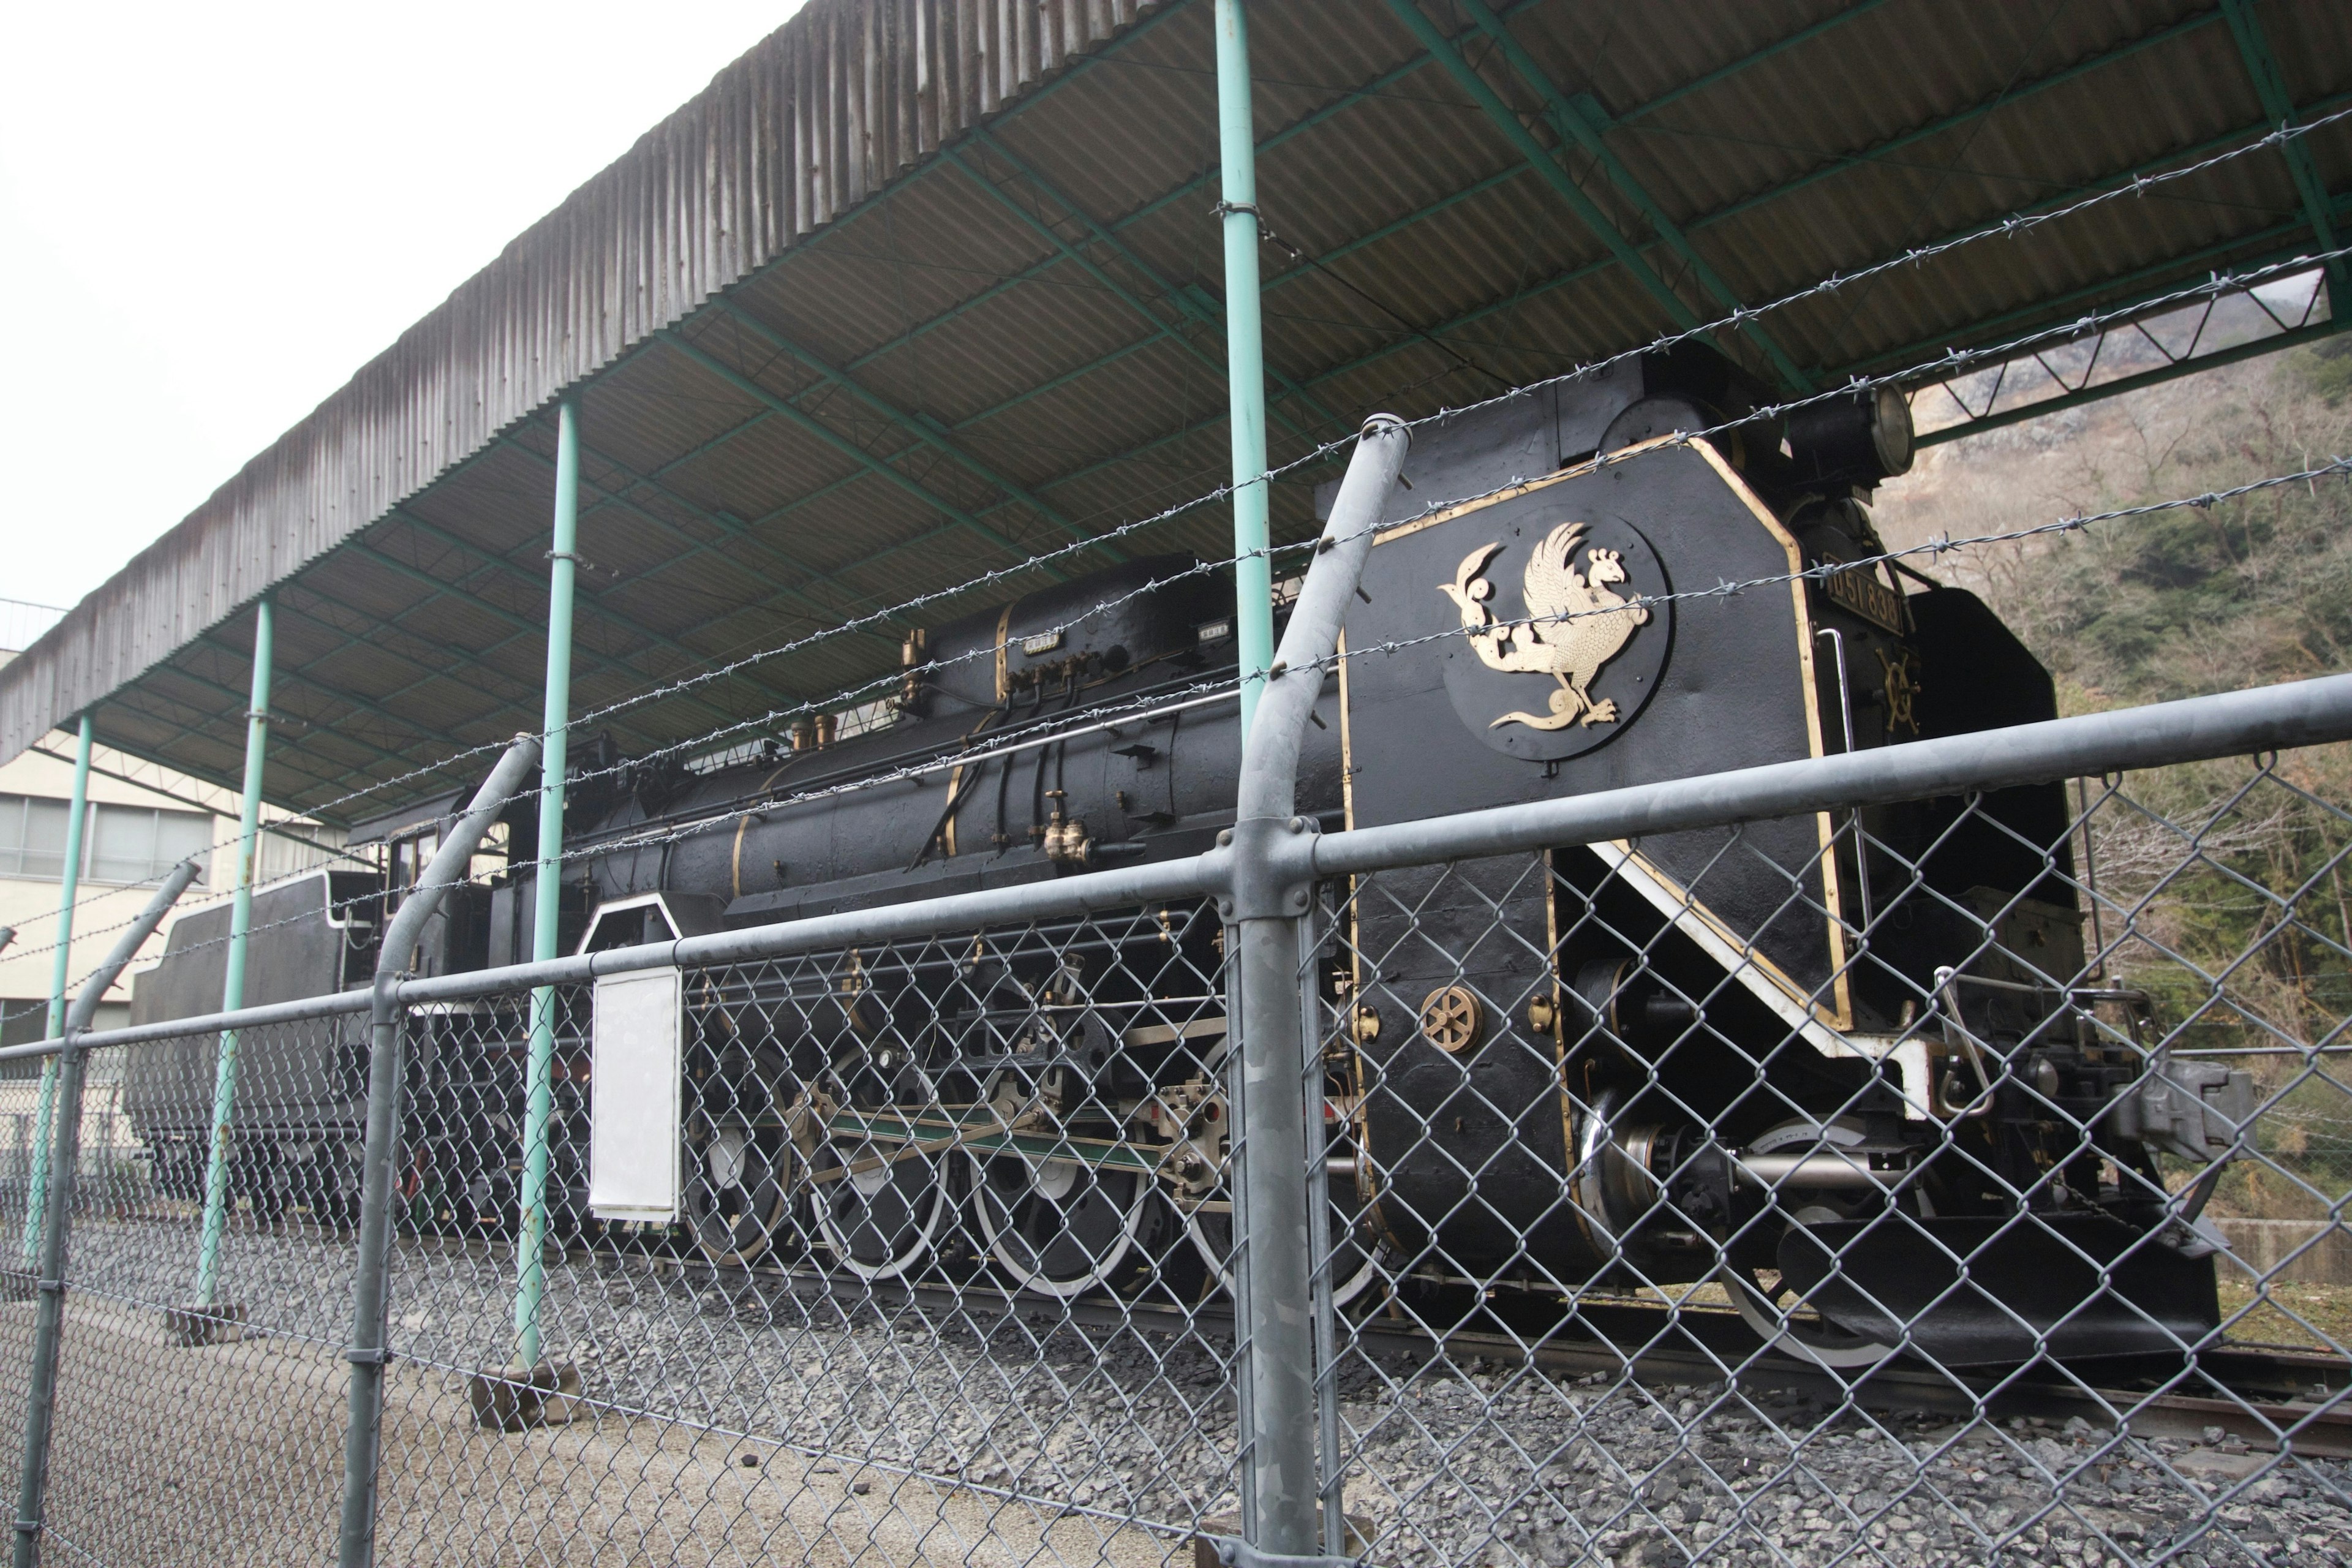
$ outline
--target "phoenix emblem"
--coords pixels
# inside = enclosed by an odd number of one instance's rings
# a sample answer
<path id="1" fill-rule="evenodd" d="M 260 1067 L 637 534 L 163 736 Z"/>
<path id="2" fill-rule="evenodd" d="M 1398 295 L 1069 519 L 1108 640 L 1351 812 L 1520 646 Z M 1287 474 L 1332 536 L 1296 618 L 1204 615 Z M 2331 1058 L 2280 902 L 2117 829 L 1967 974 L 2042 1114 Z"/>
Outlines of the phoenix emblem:
<path id="1" fill-rule="evenodd" d="M 1522 578 L 1526 620 L 1498 623 L 1489 606 L 1495 586 L 1483 571 L 1503 547 L 1500 542 L 1484 544 L 1463 560 L 1453 581 L 1438 586 L 1460 609 L 1461 620 L 1483 664 L 1499 671 L 1550 674 L 1559 682 L 1544 715 L 1515 710 L 1492 721 L 1489 729 L 1514 722 L 1541 731 L 1558 731 L 1573 722 L 1587 726 L 1617 721 L 1616 702 L 1590 696 L 1589 686 L 1604 665 L 1620 652 L 1651 614 L 1638 599 L 1628 601 L 1606 586 L 1628 581 L 1620 552 L 1594 547 L 1586 552 L 1585 571 L 1578 573 L 1572 562 L 1589 530 L 1584 522 L 1571 521 L 1556 526 L 1531 555 Z"/>

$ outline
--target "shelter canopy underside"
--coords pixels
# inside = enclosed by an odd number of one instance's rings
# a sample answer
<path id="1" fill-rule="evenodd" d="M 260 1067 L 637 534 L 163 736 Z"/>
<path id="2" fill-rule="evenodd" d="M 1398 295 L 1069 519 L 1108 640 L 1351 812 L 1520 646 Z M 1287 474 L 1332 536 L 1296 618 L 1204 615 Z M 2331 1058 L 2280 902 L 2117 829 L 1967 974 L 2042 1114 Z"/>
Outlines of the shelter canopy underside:
<path id="1" fill-rule="evenodd" d="M 497 311 L 537 311 L 562 340 L 614 332 L 609 277 L 586 271 L 621 190 L 740 251 L 701 264 L 714 291 L 641 316 L 591 364 L 480 363 L 528 408 L 472 436 L 457 413 L 436 415 L 436 467 L 373 500 L 316 480 L 344 423 L 395 416 L 331 403 L 239 478 L 259 502 L 199 511 L 0 676 L 0 749 L 12 754 L 84 708 L 104 743 L 222 781 L 241 766 L 252 595 L 275 594 L 279 695 L 266 794 L 289 807 L 364 816 L 351 792 L 427 770 L 387 796 L 451 788 L 488 763 L 432 764 L 538 725 L 557 394 L 578 403 L 583 453 L 573 714 L 635 753 L 713 733 L 755 738 L 806 701 L 842 707 L 895 668 L 905 631 L 1135 553 L 1229 551 L 1229 512 L 1214 501 L 1086 545 L 1220 486 L 1228 471 L 1210 3 L 818 0 L 500 259 L 530 285 L 465 290 L 403 342 L 499 336 Z M 1250 7 L 1265 263 L 1269 449 L 1278 466 L 1345 435 L 1375 408 L 1413 416 L 1471 402 L 2016 213 L 2047 210 L 2352 105 L 2352 9 L 2324 0 L 2047 0 L 1643 3 L 1289 0 Z M 1786 392 L 1828 387 L 2162 293 L 2221 269 L 2322 253 L 2352 211 L 2352 121 L 2068 218 L 1796 302 L 1717 341 Z M 785 180 L 760 157 L 877 136 L 877 104 L 898 116 L 898 163 L 783 219 L 738 210 L 735 183 Z M 1273 486 L 1276 538 L 1304 537 L 1323 465 L 1304 464 Z M 413 399 L 494 407 L 480 389 L 435 384 L 417 356 Z M 898 89 L 875 97 L 819 90 L 861 60 Z M 957 40 L 1019 55 L 972 61 Z M 679 147 L 712 149 L 702 176 Z"/>

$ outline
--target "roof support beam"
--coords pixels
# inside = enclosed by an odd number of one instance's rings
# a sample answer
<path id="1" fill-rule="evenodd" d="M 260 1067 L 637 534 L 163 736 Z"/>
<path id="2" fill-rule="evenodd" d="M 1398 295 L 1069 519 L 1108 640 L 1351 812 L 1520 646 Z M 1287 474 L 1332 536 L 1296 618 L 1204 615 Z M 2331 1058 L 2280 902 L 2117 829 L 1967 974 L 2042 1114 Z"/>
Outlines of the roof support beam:
<path id="1" fill-rule="evenodd" d="M 590 510 L 605 506 L 621 508 L 682 542 L 682 548 L 652 569 L 625 580 L 625 584 L 659 587 L 656 574 L 667 566 L 722 550 L 750 534 L 751 524 L 709 511 L 667 487 L 583 443 L 582 457 L 607 470 L 606 479 L 581 479 L 593 498 Z M 794 585 L 733 556 L 730 563 L 746 571 L 769 593 L 793 600 L 830 627 L 841 627 L 845 618 L 837 608 L 824 605 Z M 625 488 L 642 485 L 654 489 L 667 500 L 687 510 L 722 535 L 717 540 L 699 540 L 623 492 Z M 531 459 L 552 468 L 554 459 L 509 436 L 498 437 Z M 780 557 L 811 580 L 822 580 L 822 574 L 782 553 L 763 539 L 751 542 Z M 897 650 L 898 640 L 869 627 L 860 627 L 859 633 Z M 761 679 L 760 683 L 776 696 L 796 703 L 799 695 Z M 617 474 L 624 482 L 624 489 L 614 489 L 607 480 Z M 748 603 L 740 610 L 756 608 Z"/>
<path id="2" fill-rule="evenodd" d="M 896 407 L 807 349 L 751 314 L 731 299 L 721 298 L 719 307 L 727 318 L 816 376 L 822 384 L 837 388 L 980 479 L 1037 511 L 1075 542 L 1090 539 L 1090 532 L 1027 489 L 950 441 L 934 420 Z M 1127 552 L 1106 541 L 1097 547 L 1115 562 L 1128 560 Z"/>
<path id="3" fill-rule="evenodd" d="M 1540 143 L 1439 27 L 1422 13 L 1416 0 L 1387 0 L 1390 11 L 1418 38 L 1425 51 L 1447 71 L 1530 169 L 1534 170 L 1615 258 L 1660 305 L 1675 327 L 1687 331 L 1700 325 L 1697 316 Z"/>
<path id="4" fill-rule="evenodd" d="M 1222 358 L 1208 352 L 1187 332 L 1169 323 L 1134 290 L 1118 280 L 980 171 L 956 149 L 943 154 L 1001 205 L 1151 325 L 1157 335 L 1168 337 L 1222 379 L 1226 368 Z M 1091 244 L 1101 245 L 1144 277 L 1192 324 L 1205 331 L 1222 331 L 1223 303 L 1212 308 L 1166 280 L 1126 244 L 982 128 L 972 138 L 1013 167 L 1023 179 L 1087 230 Z M 1346 423 L 1294 382 L 1268 365 L 1266 378 L 1286 396 L 1304 403 L 1317 416 L 1336 426 Z M 1282 414 L 1276 401 L 1270 398 L 1267 412 L 1311 447 L 1318 442 L 1312 431 Z"/>
<path id="5" fill-rule="evenodd" d="M 168 732 L 160 742 L 152 742 L 154 751 L 166 751 L 191 738 L 216 744 L 226 751 L 231 750 L 226 742 L 206 727 L 219 716 L 205 710 L 199 723 L 185 723 L 118 699 L 113 705 L 94 710 L 101 717 L 110 712 L 127 712 L 141 721 L 167 727 Z M 236 787 L 231 774 L 205 768 L 201 763 L 174 760 L 136 749 L 101 732 L 98 742 L 125 755 L 140 758 L 226 789 Z M 306 768 L 293 768 L 307 782 L 331 787 L 333 775 Z M 37 742 L 31 750 L 43 750 Z M 175 709 L 187 705 L 172 703 Z M 154 696 L 152 690 L 140 695 Z"/>
<path id="6" fill-rule="evenodd" d="M 1890 161 L 1894 155 L 1917 144 L 1974 122 L 1997 110 L 2014 107 L 2020 101 L 2080 79 L 2144 51 L 2189 35 L 2221 19 L 2220 11 L 2205 12 L 2166 26 L 2032 80 L 2005 89 L 1994 99 L 1937 119 L 1860 152 L 1830 155 L 1810 171 L 1717 209 L 1692 224 L 1693 230 L 1721 224 L 1860 165 Z M 1676 134 L 1659 127 L 1654 133 Z M 2178 161 L 2179 154 L 2171 154 L 2165 161 Z"/>
<path id="7" fill-rule="evenodd" d="M 1035 552 L 982 521 L 973 513 L 954 504 L 795 405 L 698 347 L 671 329 L 661 329 L 654 335 L 688 359 L 849 458 L 864 468 L 898 487 L 969 531 L 1010 554 L 1016 561 L 1026 560 Z M 1058 581 L 1068 581 L 1068 574 L 1049 564 L 1038 567 L 1039 572 Z"/>
<path id="8" fill-rule="evenodd" d="M 2129 184 L 2136 178 L 2207 157 L 2269 129 L 2260 125 L 2232 132 L 2189 147 L 2171 150 L 2087 185 L 2062 191 L 2018 212 L 2027 216 L 2048 211 L 2096 193 Z M 1461 331 L 1511 309 L 1601 273 L 1610 263 L 1597 260 L 1564 270 L 1427 328 L 1428 332 L 1442 334 Z M 1378 349 L 1313 374 L 1309 380 L 1317 384 L 1362 369 L 1405 344 Z M 1769 192 L 1742 201 L 1694 222 L 1692 229 L 1704 229 L 1773 197 Z M 2329 112 L 2352 100 L 2352 93 L 2340 93 L 2304 109 L 2305 115 Z M 1925 242 L 1937 245 L 1976 231 L 1984 226 L 1972 223 Z M 1844 378 L 1853 366 L 1820 370 L 1822 378 L 1832 382 Z M 2115 58 L 2135 51 L 2150 40 L 2142 39 L 2122 47 Z M 1818 172 L 1800 177 L 1798 184 L 1808 184 L 1820 176 Z M 1868 363 L 1893 363 L 1890 355 L 1881 354 Z M 2176 34 L 2195 23 L 2165 30 Z M 2212 20 L 2212 13 L 2197 22 Z M 1929 347 L 1943 346 L 1940 339 Z"/>
<path id="9" fill-rule="evenodd" d="M 2295 114 L 2273 51 L 2252 0 L 2221 0 L 2221 6 L 2264 113 L 2273 124 L 2283 129 L 2295 123 Z M 2321 251 L 2335 251 L 2338 244 L 2330 199 L 2305 137 L 2286 140 L 2279 148 L 2301 200 L 2304 216 Z M 2325 264 L 2332 300 L 2347 300 L 2347 278 L 2352 278 L 2343 257 L 2331 257 Z"/>
<path id="10" fill-rule="evenodd" d="M 346 545 L 410 580 L 443 588 L 453 595 L 524 632 L 544 637 L 544 629 L 519 614 L 470 590 L 450 590 L 446 582 L 360 539 Z M 509 574 L 541 587 L 539 579 L 502 557 L 490 554 L 402 509 L 394 509 L 390 515 L 459 551 L 482 555 Z M 588 597 L 582 602 L 606 622 L 681 655 L 698 665 L 707 662 L 706 656 L 637 626 Z M 632 686 L 663 679 L 628 665 L 617 658 L 592 648 L 581 650 L 601 667 L 624 678 Z M 723 726 L 737 723 L 739 716 L 716 708 L 690 691 L 685 698 Z"/>
<path id="11" fill-rule="evenodd" d="M 2081 306 L 2110 311 L 2130 309 L 2137 300 L 2112 297 L 2119 287 L 2146 288 L 2142 299 L 2149 302 L 2179 293 L 2191 273 L 2226 266 L 2257 268 L 2274 267 L 2307 254 L 2307 227 L 2298 217 L 2252 234 L 2238 236 L 2110 279 L 1993 316 L 1972 325 L 1979 334 L 1991 335 L 2010 327 L 2065 321 L 2069 310 Z M 1839 380 L 1886 372 L 1920 356 L 1944 353 L 1951 343 L 1948 335 L 1921 339 L 1835 369 Z M 2336 202 L 2335 211 L 2339 224 L 2352 216 L 2352 197 Z M 2247 254 L 2253 246 L 2275 247 Z M 2278 342 L 2276 335 L 2256 342 Z M 2352 325 L 2352 311 L 2344 320 Z"/>
<path id="12" fill-rule="evenodd" d="M 331 700 L 376 716 L 427 741 L 436 738 L 414 721 L 382 710 L 367 700 L 305 680 L 305 684 Z M 314 722 L 305 721 L 306 734 L 324 732 L 337 740 L 374 753 L 380 759 L 405 769 L 415 765 L 406 755 L 381 745 L 362 735 L 342 729 L 326 730 Z M 248 694 L 177 664 L 165 667 L 172 674 L 236 702 L 247 701 Z M 199 633 L 197 642 L 244 659 L 246 652 L 218 639 L 212 632 Z"/>
<path id="13" fill-rule="evenodd" d="M 1698 93 L 1826 33 L 1841 27 L 1888 4 L 1890 0 L 1860 0 L 1846 9 L 1800 28 L 1684 84 L 1629 110 L 1615 121 L 1622 125 Z"/>
<path id="14" fill-rule="evenodd" d="M 1426 55 L 1417 54 L 1399 65 L 1343 93 L 1256 142 L 1256 152 L 1261 157 L 1284 143 L 1417 74 L 1432 62 Z M 846 363 L 845 368 L 853 373 L 929 332 L 951 322 L 985 301 L 1043 275 L 1065 258 L 1057 254 L 993 282 L 944 311 L 918 323 Z M 1148 218 L 1171 205 L 1208 189 L 1220 177 L 1213 167 L 1103 226 L 1116 235 Z M 1499 13 L 1507 20 L 1544 0 L 1511 0 Z M 1028 106 L 1026 100 L 998 130 L 1013 121 Z M 1865 0 L 1862 10 L 1887 0 Z M 1724 75 L 1740 68 L 1737 65 L 1724 68 Z M 1001 149 L 1001 139 L 991 143 Z"/>
<path id="15" fill-rule="evenodd" d="M 1458 0 L 1476 26 L 1494 40 L 1511 69 L 1544 101 L 1562 150 L 1571 140 L 1595 159 L 1610 182 L 1636 207 L 1654 235 L 1689 268 L 1690 273 L 1719 307 L 1738 317 L 1744 312 L 1744 303 L 1611 149 L 1583 107 L 1566 97 L 1484 0 Z M 1813 384 L 1759 321 L 1742 320 L 1738 326 L 1776 370 L 1784 391 L 1811 392 Z M 1412 0 L 1394 0 L 1398 4 L 1419 14 Z"/>
<path id="16" fill-rule="evenodd" d="M 1190 289 L 1174 286 L 1146 260 L 1111 226 L 1099 222 L 983 126 L 973 133 L 976 139 L 1013 168 L 1029 184 L 1085 227 L 1092 243 L 1102 246 L 1142 276 L 1183 314 L 1202 329 L 1223 330 L 1225 301 L 1201 284 Z M 1305 404 L 1317 417 L 1334 426 L 1346 426 L 1345 417 L 1318 401 L 1302 386 L 1269 365 L 1265 374 L 1285 395 Z M 1292 428 L 1302 439 L 1314 440 L 1312 431 L 1293 424 Z"/>

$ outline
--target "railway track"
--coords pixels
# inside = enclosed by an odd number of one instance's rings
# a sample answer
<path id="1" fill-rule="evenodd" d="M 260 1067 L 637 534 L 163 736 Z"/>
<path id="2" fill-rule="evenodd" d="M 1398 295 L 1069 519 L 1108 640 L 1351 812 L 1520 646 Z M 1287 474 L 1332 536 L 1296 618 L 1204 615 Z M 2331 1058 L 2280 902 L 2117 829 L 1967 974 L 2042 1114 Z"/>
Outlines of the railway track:
<path id="1" fill-rule="evenodd" d="M 1747 1392 L 1794 1396 L 1826 1408 L 1847 1402 L 1872 1413 L 1927 1413 L 2003 1421 L 2022 1415 L 2059 1424 L 2072 1418 L 2143 1438 L 2204 1441 L 2213 1427 L 2260 1453 L 2283 1451 L 2309 1458 L 2352 1459 L 2352 1361 L 2280 1346 L 2237 1344 L 2199 1353 L 2190 1362 L 2119 1359 L 2023 1373 L 1963 1373 L 1899 1359 L 1846 1377 L 1794 1356 L 1760 1350 L 1735 1310 L 1706 1304 L 1667 1305 L 1616 1295 L 1570 1303 L 1535 1296 L 1479 1304 L 1441 1336 L 1389 1309 L 1349 1312 L 1343 1336 L 1354 1350 L 1414 1361 L 1446 1356 L 1528 1363 L 1553 1374 L 1627 1373 L 1647 1387 L 1738 1384 Z M 783 1265 L 724 1266 L 677 1254 L 568 1248 L 548 1255 L 577 1268 L 635 1271 L 705 1285 L 738 1284 L 845 1308 L 872 1304 L 970 1317 L 983 1314 L 1171 1334 L 1232 1331 L 1232 1310 L 1221 1297 L 1191 1305 L 1110 1298 L 1054 1299 L 1021 1293 L 979 1270 L 962 1281 L 869 1281 Z M 419 1235 L 401 1245 L 478 1258 L 505 1258 L 510 1246 L 501 1238 Z M 288 1222 L 279 1232 L 336 1241 L 340 1233 L 303 1222 Z"/>

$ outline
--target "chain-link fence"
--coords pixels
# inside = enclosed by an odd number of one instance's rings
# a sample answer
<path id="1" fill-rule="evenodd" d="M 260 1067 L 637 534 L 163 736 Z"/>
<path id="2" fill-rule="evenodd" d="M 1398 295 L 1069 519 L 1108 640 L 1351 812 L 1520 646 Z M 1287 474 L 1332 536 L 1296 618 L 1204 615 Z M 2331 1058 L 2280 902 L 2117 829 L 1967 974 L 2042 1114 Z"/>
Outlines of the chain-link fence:
<path id="1" fill-rule="evenodd" d="M 2340 1559 L 2352 1529 L 2345 1221 L 2347 804 L 2329 743 L 2352 736 L 2352 677 L 1436 817 L 1384 813 L 1376 775 L 1355 776 L 1346 832 L 1289 814 L 1291 764 L 1362 548 L 1318 560 L 1262 706 L 1234 826 L 1207 854 L 657 942 L 642 929 L 556 963 L 409 979 L 393 972 L 534 750 L 519 743 L 385 930 L 374 989 L 23 1048 L 32 1133 L 0 1275 L 0 1397 L 23 1399 L 18 1560 L 644 1561 L 1328 1563 L 2242 1563 Z"/>

